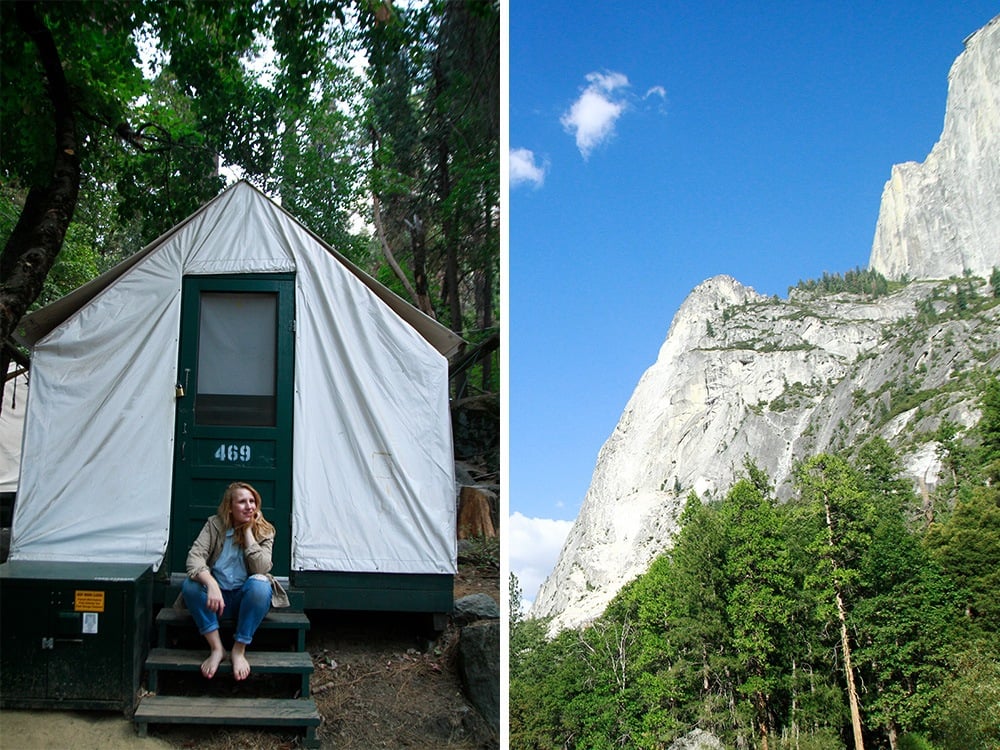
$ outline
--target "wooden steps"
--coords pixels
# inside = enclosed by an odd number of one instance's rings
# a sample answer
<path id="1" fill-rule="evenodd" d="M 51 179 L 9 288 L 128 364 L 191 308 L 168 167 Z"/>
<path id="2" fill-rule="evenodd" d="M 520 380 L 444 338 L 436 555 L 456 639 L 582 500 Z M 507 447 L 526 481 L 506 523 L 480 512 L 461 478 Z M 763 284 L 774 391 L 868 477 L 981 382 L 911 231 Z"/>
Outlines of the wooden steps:
<path id="1" fill-rule="evenodd" d="M 308 618 L 303 611 L 272 610 L 266 616 L 259 626 L 257 631 L 268 630 L 280 630 L 295 631 L 295 651 L 305 651 L 305 635 L 310 626 Z M 168 627 L 194 627 L 190 614 L 187 610 L 165 607 L 157 614 L 156 621 L 160 644 L 166 644 Z M 220 621 L 220 628 L 224 630 L 231 630 L 234 626 L 232 619 L 223 617 Z"/>
<path id="2" fill-rule="evenodd" d="M 305 652 L 260 652 L 251 650 L 248 654 L 253 674 L 279 674 L 300 675 L 302 679 L 299 693 L 301 697 L 309 697 L 309 678 L 314 668 L 310 655 Z M 158 672 L 199 672 L 202 663 L 206 657 L 206 650 L 196 650 L 161 648 L 155 648 L 150 651 L 145 663 L 148 674 L 148 689 L 152 692 L 158 692 Z M 217 675 L 232 675 L 232 664 L 228 659 L 219 664 Z"/>
<path id="3" fill-rule="evenodd" d="M 244 691 L 256 693 L 251 697 L 219 697 L 203 695 L 160 695 L 163 684 L 160 678 L 161 673 L 198 673 L 207 653 L 207 646 L 196 649 L 170 646 L 185 640 L 170 635 L 186 636 L 188 641 L 200 639 L 189 612 L 164 606 L 156 617 L 159 647 L 152 649 L 146 659 L 147 685 L 152 694 L 143 698 L 135 712 L 134 719 L 140 736 L 146 736 L 149 724 L 187 724 L 251 726 L 283 728 L 298 727 L 305 729 L 304 747 L 319 748 L 316 732 L 321 720 L 315 701 L 309 697 L 309 682 L 313 669 L 312 659 L 305 649 L 305 634 L 311 624 L 302 611 L 270 610 L 257 631 L 271 631 L 269 640 L 286 637 L 287 650 L 247 651 L 252 670 L 247 685 L 259 675 L 290 675 L 300 677 L 295 697 L 259 697 L 259 689 Z M 215 687 L 221 678 L 240 690 L 243 684 L 232 680 L 232 665 L 228 659 L 222 662 L 212 682 Z M 224 618 L 219 627 L 224 633 L 234 630 L 233 620 Z"/>
<path id="4" fill-rule="evenodd" d="M 306 747 L 318 747 L 315 736 L 315 729 L 321 724 L 321 718 L 313 699 L 225 698 L 194 696 L 146 696 L 134 713 L 140 736 L 146 736 L 148 723 L 171 724 L 233 725 L 275 727 L 305 727 L 309 730 Z"/>

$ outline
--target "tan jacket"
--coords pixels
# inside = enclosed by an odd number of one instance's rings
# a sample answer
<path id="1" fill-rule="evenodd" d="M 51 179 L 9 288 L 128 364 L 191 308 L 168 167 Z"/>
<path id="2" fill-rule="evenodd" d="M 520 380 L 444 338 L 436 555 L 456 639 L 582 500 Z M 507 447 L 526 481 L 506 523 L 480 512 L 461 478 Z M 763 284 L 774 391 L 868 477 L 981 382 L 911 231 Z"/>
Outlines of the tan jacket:
<path id="1" fill-rule="evenodd" d="M 217 514 L 208 519 L 189 551 L 186 561 L 186 573 L 189 578 L 194 579 L 200 572 L 210 570 L 222 552 L 226 536 L 225 524 Z M 258 541 L 244 549 L 244 558 L 248 575 L 266 575 L 272 586 L 272 607 L 281 608 L 291 606 L 287 594 L 276 579 L 270 575 L 272 564 L 272 550 L 274 538 L 272 534 Z M 179 596 L 174 604 L 174 608 L 184 608 L 183 596 Z"/>

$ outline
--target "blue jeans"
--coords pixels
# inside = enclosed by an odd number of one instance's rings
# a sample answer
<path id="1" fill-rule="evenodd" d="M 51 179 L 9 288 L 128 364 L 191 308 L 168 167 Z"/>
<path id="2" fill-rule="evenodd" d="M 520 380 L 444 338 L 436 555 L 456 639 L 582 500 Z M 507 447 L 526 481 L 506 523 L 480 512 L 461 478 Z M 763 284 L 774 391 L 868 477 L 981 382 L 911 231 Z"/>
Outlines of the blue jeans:
<path id="1" fill-rule="evenodd" d="M 270 609 L 272 594 L 270 582 L 266 577 L 249 576 L 240 589 L 222 591 L 225 606 L 223 616 L 233 618 L 237 625 L 234 638 L 238 642 L 249 645 L 257 628 Z M 191 613 L 200 634 L 204 635 L 219 628 L 218 616 L 207 608 L 207 589 L 205 585 L 186 577 L 182 585 L 182 593 L 188 609 Z"/>

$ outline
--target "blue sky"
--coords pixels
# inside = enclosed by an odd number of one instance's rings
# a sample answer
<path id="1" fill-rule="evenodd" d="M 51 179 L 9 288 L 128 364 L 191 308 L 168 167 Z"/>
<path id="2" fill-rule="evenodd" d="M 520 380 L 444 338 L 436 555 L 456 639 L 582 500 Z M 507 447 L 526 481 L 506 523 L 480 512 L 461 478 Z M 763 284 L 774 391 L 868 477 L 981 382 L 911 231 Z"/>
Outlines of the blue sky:
<path id="1" fill-rule="evenodd" d="M 924 160 L 943 129 L 948 72 L 966 37 L 1000 12 L 996 2 L 669 2 L 601 2 L 582 0 L 509 0 L 509 112 L 510 178 L 507 293 L 509 349 L 509 557 L 529 601 L 549 569 L 586 493 L 597 456 L 643 372 L 654 362 L 676 310 L 694 285 L 723 272 L 763 293 L 784 296 L 797 281 L 867 265 L 883 186 L 894 163 Z"/>

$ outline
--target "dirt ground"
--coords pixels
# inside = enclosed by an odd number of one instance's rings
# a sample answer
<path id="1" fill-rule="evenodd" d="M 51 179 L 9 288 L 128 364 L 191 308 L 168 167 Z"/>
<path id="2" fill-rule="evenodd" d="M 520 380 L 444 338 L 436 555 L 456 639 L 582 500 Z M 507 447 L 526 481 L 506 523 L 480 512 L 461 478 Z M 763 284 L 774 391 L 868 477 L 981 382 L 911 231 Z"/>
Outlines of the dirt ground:
<path id="1" fill-rule="evenodd" d="M 311 627 L 306 643 L 315 666 L 310 689 L 324 720 L 317 733 L 324 749 L 371 750 L 378 748 L 407 748 L 411 750 L 491 750 L 498 747 L 498 737 L 464 697 L 456 670 L 457 630 L 450 628 L 432 642 L 424 634 L 423 621 L 413 616 L 351 613 L 310 613 Z M 178 748 L 206 750 L 290 750 L 301 746 L 302 731 L 277 733 L 224 728 L 151 726 L 148 738 L 139 738 L 131 721 L 116 713 L 7 710 L 0 712 L 0 750 L 120 750 L 129 749 L 174 750 Z M 499 572 L 488 566 L 461 563 L 455 586 L 455 598 L 483 591 L 499 601 Z"/>

